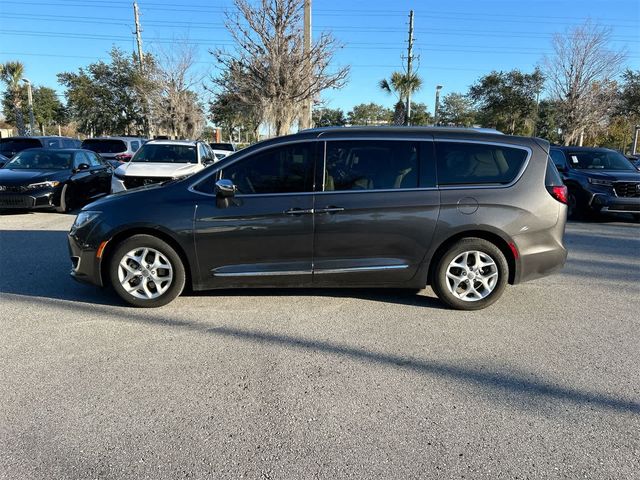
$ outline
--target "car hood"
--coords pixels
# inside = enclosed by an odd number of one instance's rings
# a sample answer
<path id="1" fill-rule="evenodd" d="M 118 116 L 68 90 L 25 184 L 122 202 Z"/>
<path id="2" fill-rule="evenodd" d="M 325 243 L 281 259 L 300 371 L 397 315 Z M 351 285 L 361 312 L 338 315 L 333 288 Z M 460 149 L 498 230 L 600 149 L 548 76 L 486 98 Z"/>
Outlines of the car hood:
<path id="1" fill-rule="evenodd" d="M 71 172 L 64 170 L 42 170 L 18 169 L 0 168 L 0 185 L 26 185 L 40 182 L 56 180 L 57 181 L 65 181 L 69 176 Z"/>
<path id="2" fill-rule="evenodd" d="M 637 182 L 640 182 L 640 172 L 629 171 L 609 170 L 600 170 L 596 171 L 590 170 L 577 170 L 579 171 L 588 177 L 595 179 L 598 179 L 612 181 Z"/>
<path id="3" fill-rule="evenodd" d="M 117 168 L 116 174 L 120 176 L 151 177 L 181 177 L 190 175 L 204 168 L 199 164 L 185 164 L 142 162 L 129 162 Z"/>

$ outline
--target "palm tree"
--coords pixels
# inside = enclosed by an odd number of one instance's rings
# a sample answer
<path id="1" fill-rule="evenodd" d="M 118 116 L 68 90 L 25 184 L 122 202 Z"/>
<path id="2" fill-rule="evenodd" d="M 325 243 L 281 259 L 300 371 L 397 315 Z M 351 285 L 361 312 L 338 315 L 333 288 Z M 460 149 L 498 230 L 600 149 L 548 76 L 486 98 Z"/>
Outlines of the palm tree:
<path id="1" fill-rule="evenodd" d="M 395 108 L 394 119 L 394 123 L 400 125 L 405 124 L 409 124 L 409 119 L 407 106 L 408 104 L 409 96 L 420 89 L 422 85 L 422 79 L 417 74 L 413 73 L 409 74 L 396 71 L 392 73 L 390 80 L 384 79 L 379 82 L 380 88 L 389 93 L 394 93 L 398 99 Z"/>
<path id="2" fill-rule="evenodd" d="M 11 96 L 14 109 L 17 129 L 19 135 L 25 135 L 25 130 L 22 112 L 22 102 L 20 81 L 22 80 L 24 73 L 24 64 L 19 61 L 9 61 L 3 64 L 0 64 L 0 80 L 6 85 L 7 89 Z"/>

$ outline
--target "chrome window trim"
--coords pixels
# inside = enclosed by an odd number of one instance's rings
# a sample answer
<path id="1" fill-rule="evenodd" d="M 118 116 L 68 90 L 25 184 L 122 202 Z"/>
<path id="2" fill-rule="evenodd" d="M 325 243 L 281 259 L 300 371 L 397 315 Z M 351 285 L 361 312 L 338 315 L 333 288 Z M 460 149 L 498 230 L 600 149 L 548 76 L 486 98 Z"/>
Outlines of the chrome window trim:
<path id="1" fill-rule="evenodd" d="M 500 142 L 476 140 L 467 140 L 440 138 L 436 138 L 434 142 L 461 143 L 469 143 L 487 145 L 498 146 L 523 150 L 527 152 L 527 156 L 520 170 L 511 182 L 504 184 L 497 184 L 477 183 L 463 184 L 441 185 L 438 182 L 438 190 L 453 190 L 486 189 L 502 189 L 511 187 L 517 183 L 521 178 L 526 170 L 533 155 L 533 152 L 531 148 L 527 146 Z M 436 162 L 438 161 L 437 156 L 437 149 L 436 152 Z"/>
<path id="2" fill-rule="evenodd" d="M 273 148 L 302 143 L 320 142 L 324 143 L 322 163 L 323 171 L 323 179 L 322 190 L 309 192 L 254 194 L 246 194 L 236 195 L 237 198 L 249 197 L 253 198 L 283 196 L 299 196 L 320 194 L 357 193 L 369 193 L 374 192 L 383 193 L 417 191 L 487 189 L 502 189 L 511 187 L 519 181 L 528 167 L 533 154 L 532 149 L 527 146 L 502 142 L 482 140 L 473 140 L 445 138 L 436 138 L 430 133 L 430 138 L 414 137 L 391 138 L 387 136 L 328 138 L 321 136 L 309 139 L 291 140 L 266 146 L 243 155 L 237 152 L 233 155 L 238 157 L 224 167 L 232 165 L 251 155 Z M 527 152 L 527 156 L 520 170 L 514 179 L 509 184 L 484 184 L 480 183 L 451 185 L 438 185 L 434 187 L 423 187 L 403 189 L 340 190 L 325 191 L 326 161 L 327 142 L 334 141 L 395 141 L 467 143 L 498 146 L 523 150 Z M 187 191 L 209 197 L 216 197 L 216 195 L 195 190 L 195 186 L 207 180 L 213 175 L 217 175 L 223 168 L 213 165 L 211 174 L 189 185 Z"/>

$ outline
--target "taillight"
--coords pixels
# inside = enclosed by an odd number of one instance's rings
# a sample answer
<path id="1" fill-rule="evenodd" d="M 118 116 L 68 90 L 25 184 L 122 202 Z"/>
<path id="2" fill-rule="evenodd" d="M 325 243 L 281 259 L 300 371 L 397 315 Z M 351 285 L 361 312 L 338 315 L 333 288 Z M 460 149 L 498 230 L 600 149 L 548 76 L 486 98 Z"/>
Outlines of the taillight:
<path id="1" fill-rule="evenodd" d="M 547 189 L 553 198 L 560 202 L 564 204 L 568 204 L 568 188 L 564 185 L 559 186 L 548 186 Z"/>
<path id="2" fill-rule="evenodd" d="M 115 156 L 115 159 L 121 162 L 128 162 L 132 157 L 132 155 L 126 154 L 120 154 Z"/>

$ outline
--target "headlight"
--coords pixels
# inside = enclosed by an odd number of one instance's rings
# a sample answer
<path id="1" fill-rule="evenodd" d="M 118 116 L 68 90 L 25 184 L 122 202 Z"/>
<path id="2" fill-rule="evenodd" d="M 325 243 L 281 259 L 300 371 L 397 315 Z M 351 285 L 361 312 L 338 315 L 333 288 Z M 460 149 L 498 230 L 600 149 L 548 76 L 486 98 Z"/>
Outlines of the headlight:
<path id="1" fill-rule="evenodd" d="M 29 190 L 33 190 L 45 188 L 52 188 L 57 186 L 61 183 L 58 181 L 44 181 L 46 182 L 42 182 L 30 184 L 25 187 Z"/>
<path id="2" fill-rule="evenodd" d="M 99 216 L 101 212 L 93 211 L 81 211 L 77 216 L 72 226 L 72 229 L 79 229 L 93 221 L 93 220 Z"/>
<path id="3" fill-rule="evenodd" d="M 613 186 L 613 181 L 605 180 L 600 179 L 588 178 L 588 182 L 594 185 L 604 186 L 608 186 L 609 187 Z"/>

